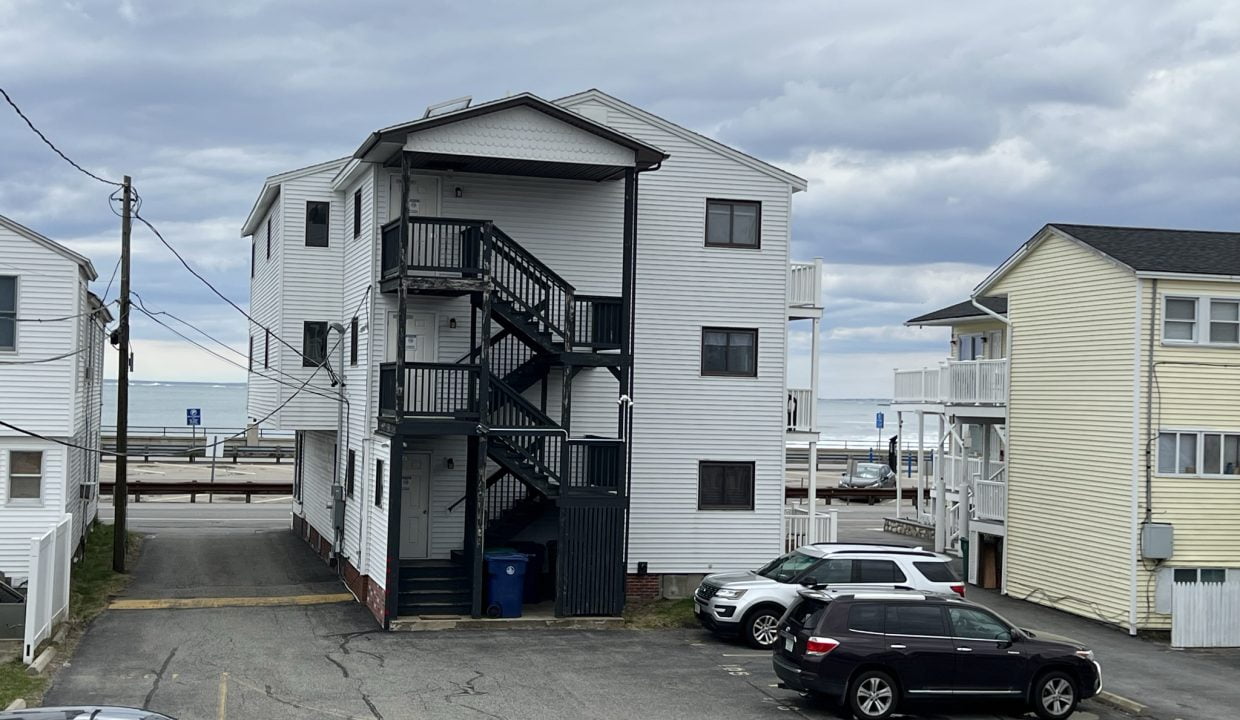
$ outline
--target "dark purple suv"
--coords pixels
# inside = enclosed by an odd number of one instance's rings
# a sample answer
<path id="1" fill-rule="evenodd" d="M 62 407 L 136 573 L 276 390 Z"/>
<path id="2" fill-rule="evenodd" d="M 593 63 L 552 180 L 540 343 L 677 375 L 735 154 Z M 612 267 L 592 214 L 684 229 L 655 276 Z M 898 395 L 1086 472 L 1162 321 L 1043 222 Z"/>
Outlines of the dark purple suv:
<path id="1" fill-rule="evenodd" d="M 920 700 L 1007 699 L 1024 704 L 1045 720 L 1061 720 L 1072 715 L 1079 701 L 1097 694 L 1101 688 L 1101 671 L 1090 650 L 1072 641 L 1017 628 L 985 608 L 956 596 L 900 591 L 846 593 L 805 589 L 782 619 L 772 662 L 783 686 L 845 704 L 861 720 L 879 720 L 890 717 L 904 703 Z"/>

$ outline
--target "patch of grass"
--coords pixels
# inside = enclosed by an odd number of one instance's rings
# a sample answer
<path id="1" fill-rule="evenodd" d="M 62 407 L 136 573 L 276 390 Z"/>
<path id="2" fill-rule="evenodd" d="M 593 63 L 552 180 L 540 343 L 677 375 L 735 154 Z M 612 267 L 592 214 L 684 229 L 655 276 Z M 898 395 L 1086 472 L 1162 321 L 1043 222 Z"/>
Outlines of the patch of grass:
<path id="1" fill-rule="evenodd" d="M 698 623 L 693 614 L 693 606 L 694 602 L 692 598 L 673 600 L 662 599 L 628 604 L 623 614 L 628 627 L 641 629 L 689 628 L 697 627 Z"/>
<path id="2" fill-rule="evenodd" d="M 25 698 L 29 700 L 40 696 L 46 684 L 46 678 L 41 676 L 29 676 L 26 672 L 26 667 L 19 659 L 0 665 L 0 712 L 17 698 Z"/>
<path id="3" fill-rule="evenodd" d="M 114 572 L 112 568 L 113 525 L 96 524 L 87 536 L 85 553 L 81 560 L 72 567 L 70 594 L 70 623 L 80 628 L 84 626 L 107 607 L 110 597 L 118 593 L 128 583 L 129 575 Z M 128 540 L 126 567 L 131 570 L 137 558 L 141 539 L 141 534 L 130 532 Z"/>

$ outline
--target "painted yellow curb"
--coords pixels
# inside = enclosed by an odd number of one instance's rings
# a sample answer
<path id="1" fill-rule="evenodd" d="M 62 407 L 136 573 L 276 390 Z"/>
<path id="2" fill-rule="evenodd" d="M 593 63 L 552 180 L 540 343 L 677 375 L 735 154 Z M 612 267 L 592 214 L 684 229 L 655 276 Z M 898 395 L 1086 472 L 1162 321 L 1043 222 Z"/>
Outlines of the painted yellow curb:
<path id="1" fill-rule="evenodd" d="M 199 609 L 204 608 L 249 607 L 300 606 L 347 602 L 351 602 L 355 599 L 351 593 L 264 597 L 223 597 L 144 599 L 116 599 L 107 607 L 111 610 Z"/>

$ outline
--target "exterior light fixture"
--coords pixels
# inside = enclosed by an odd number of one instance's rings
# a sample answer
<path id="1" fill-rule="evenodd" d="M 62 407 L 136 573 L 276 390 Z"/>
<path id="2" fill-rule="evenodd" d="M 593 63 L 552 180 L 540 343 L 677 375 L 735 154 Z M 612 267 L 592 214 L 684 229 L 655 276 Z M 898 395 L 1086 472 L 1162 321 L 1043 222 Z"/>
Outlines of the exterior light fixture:
<path id="1" fill-rule="evenodd" d="M 450 457 L 445 460 L 446 468 L 450 470 L 454 468 L 454 459 Z"/>
<path id="2" fill-rule="evenodd" d="M 450 329 L 454 329 L 458 326 L 455 317 L 450 317 L 448 322 L 448 326 Z"/>

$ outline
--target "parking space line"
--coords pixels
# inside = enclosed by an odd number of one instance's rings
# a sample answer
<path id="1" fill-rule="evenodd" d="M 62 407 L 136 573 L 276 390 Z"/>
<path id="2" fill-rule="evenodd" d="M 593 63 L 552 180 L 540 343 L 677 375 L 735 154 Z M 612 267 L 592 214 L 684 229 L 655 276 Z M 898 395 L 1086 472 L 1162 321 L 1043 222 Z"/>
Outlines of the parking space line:
<path id="1" fill-rule="evenodd" d="M 219 689 L 219 698 L 217 720 L 226 720 L 228 673 L 223 671 L 221 674 Z"/>
<path id="2" fill-rule="evenodd" d="M 352 593 L 336 593 L 332 594 L 299 595 L 295 596 L 174 598 L 134 599 L 116 599 L 107 607 L 111 610 L 201 609 L 206 608 L 297 606 L 350 602 L 354 600 Z"/>

